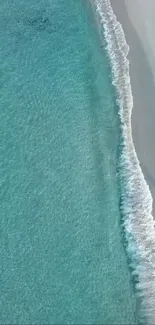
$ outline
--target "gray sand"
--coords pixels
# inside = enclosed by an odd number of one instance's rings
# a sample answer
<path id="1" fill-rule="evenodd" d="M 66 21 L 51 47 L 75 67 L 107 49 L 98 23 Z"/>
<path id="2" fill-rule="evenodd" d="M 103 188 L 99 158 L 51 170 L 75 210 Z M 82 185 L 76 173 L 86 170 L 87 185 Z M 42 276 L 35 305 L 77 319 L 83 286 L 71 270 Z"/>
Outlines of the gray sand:
<path id="1" fill-rule="evenodd" d="M 154 15 L 154 21 L 151 13 L 153 9 L 152 4 L 155 8 L 155 0 L 153 5 L 152 0 L 111 0 L 111 3 L 118 20 L 122 25 L 125 33 L 127 42 L 130 47 L 129 57 L 130 65 L 130 73 L 133 97 L 134 105 L 132 115 L 132 131 L 133 139 L 138 157 L 146 180 L 150 188 L 154 202 L 153 205 L 153 214 L 155 217 L 155 81 L 155 62 L 154 58 L 155 50 L 155 44 L 153 37 L 153 23 L 155 31 L 155 10 L 153 11 Z M 154 71 L 154 76 L 152 72 L 152 71 Z"/>

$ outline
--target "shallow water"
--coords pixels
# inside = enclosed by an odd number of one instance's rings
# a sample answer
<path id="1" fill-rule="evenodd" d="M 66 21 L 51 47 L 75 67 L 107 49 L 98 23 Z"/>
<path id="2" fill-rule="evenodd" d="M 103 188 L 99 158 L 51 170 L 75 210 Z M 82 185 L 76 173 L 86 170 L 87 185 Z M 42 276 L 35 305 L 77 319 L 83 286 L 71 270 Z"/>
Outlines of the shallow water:
<path id="1" fill-rule="evenodd" d="M 119 120 L 111 79 L 109 63 L 100 40 L 89 2 L 65 0 L 42 1 L 30 0 L 26 2 L 17 0 L 13 1 L 1 1 L 0 8 L 0 107 L 0 164 L 1 240 L 1 248 L 0 253 L 1 269 L 0 323 L 29 324 L 136 324 L 136 305 L 121 233 L 119 203 L 119 195 L 118 180 L 116 176 L 118 151 L 120 137 Z"/>

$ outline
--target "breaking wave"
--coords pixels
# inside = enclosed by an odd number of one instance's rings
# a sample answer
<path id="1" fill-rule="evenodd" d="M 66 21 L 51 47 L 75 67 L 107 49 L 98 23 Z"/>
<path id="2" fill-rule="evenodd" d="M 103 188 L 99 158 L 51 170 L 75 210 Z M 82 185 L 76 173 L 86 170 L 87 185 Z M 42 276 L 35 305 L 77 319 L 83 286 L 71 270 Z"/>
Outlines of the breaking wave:
<path id="1" fill-rule="evenodd" d="M 129 61 L 127 57 L 129 50 L 121 24 L 117 20 L 110 3 L 110 0 L 94 0 L 96 8 L 106 41 L 108 54 L 110 59 L 112 72 L 113 84 L 115 87 L 121 123 L 122 142 L 121 147 L 121 152 L 119 164 L 119 178 L 121 190 L 121 211 L 123 218 L 123 222 L 127 246 L 127 251 L 129 258 L 133 277 L 137 279 L 135 283 L 137 294 L 140 300 L 140 317 L 146 317 L 148 325 L 155 324 L 155 225 L 152 214 L 152 197 L 148 186 L 144 178 L 135 150 L 132 138 L 131 125 L 131 117 L 133 102 L 129 72 Z"/>

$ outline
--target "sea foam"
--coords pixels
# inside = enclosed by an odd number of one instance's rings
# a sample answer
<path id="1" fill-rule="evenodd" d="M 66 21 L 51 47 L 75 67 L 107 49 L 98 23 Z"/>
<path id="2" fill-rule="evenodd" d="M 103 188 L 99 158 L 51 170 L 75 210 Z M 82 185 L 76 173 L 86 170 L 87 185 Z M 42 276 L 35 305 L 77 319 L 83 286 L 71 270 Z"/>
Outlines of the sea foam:
<path id="1" fill-rule="evenodd" d="M 119 164 L 119 179 L 122 192 L 121 197 L 121 209 L 123 220 L 125 235 L 127 243 L 127 251 L 132 269 L 132 274 L 137 280 L 135 283 L 137 295 L 140 300 L 140 315 L 144 321 L 145 316 L 148 324 L 155 324 L 155 224 L 152 214 L 152 197 L 148 186 L 144 178 L 135 150 L 132 138 L 131 125 L 131 117 L 133 102 L 129 71 L 129 61 L 127 57 L 129 50 L 121 24 L 117 20 L 111 6 L 110 0 L 94 0 L 96 7 L 97 14 L 102 27 L 107 46 L 107 50 L 110 60 L 112 72 L 113 84 L 115 88 L 119 110 L 122 137 L 121 152 Z"/>

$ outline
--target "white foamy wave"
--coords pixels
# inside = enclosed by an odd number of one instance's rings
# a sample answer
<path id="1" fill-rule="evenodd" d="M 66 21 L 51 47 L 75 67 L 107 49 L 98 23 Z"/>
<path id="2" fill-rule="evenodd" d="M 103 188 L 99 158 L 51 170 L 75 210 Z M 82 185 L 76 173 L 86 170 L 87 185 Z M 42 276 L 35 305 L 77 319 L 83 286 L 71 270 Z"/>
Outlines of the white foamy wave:
<path id="1" fill-rule="evenodd" d="M 111 63 L 113 79 L 113 83 L 115 87 L 117 95 L 117 102 L 119 106 L 119 112 L 123 137 L 122 150 L 120 161 L 120 172 L 119 174 L 122 191 L 121 201 L 122 199 L 121 208 L 123 217 L 125 233 L 127 241 L 127 251 L 130 257 L 133 275 L 137 277 L 138 281 L 136 285 L 137 293 L 140 298 L 141 304 L 141 315 L 145 315 L 147 319 L 147 323 L 151 325 L 155 325 L 155 225 L 152 214 L 152 197 L 148 186 L 144 178 L 135 150 L 132 138 L 131 127 L 131 115 L 133 103 L 129 72 L 129 63 L 127 56 L 129 50 L 121 24 L 117 20 L 114 14 L 109 0 L 94 0 L 99 18 L 102 25 L 104 34 L 107 44 L 107 49 Z"/>

